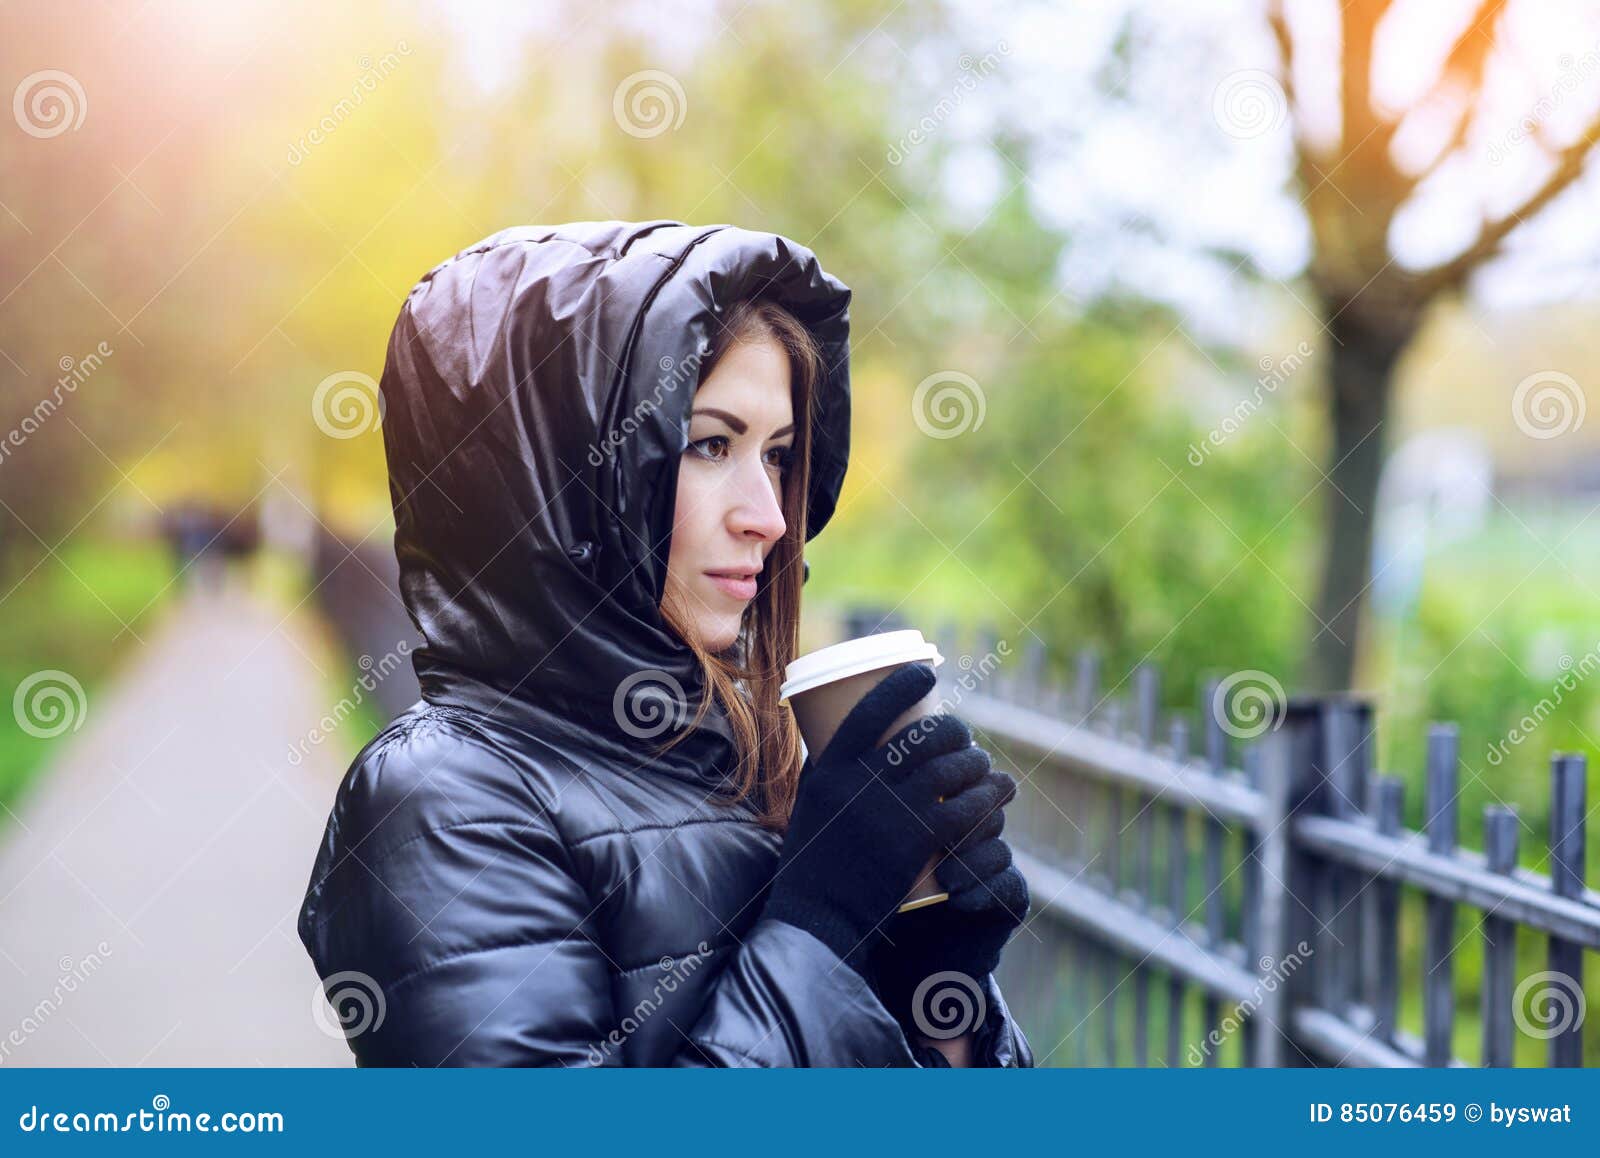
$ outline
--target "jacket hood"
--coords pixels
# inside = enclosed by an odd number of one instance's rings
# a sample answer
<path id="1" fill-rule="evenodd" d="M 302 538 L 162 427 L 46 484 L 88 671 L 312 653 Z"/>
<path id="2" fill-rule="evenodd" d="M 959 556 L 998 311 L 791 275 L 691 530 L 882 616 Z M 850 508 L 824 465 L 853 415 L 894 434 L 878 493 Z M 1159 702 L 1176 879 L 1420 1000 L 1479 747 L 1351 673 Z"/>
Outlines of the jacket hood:
<path id="1" fill-rule="evenodd" d="M 697 226 L 667 220 L 516 227 L 499 232 L 432 268 L 409 293 L 391 336 L 380 390 L 402 597 L 425 644 L 412 654 L 424 699 L 524 723 L 546 737 L 609 744 L 641 758 L 691 715 L 704 687 L 692 653 L 660 616 L 680 462 L 687 445 L 691 402 L 720 318 L 742 297 L 768 296 L 793 311 L 820 343 L 827 368 L 815 402 L 807 542 L 823 529 L 835 509 L 849 451 L 848 287 L 822 270 L 812 251 L 782 236 L 723 225 Z M 731 753 L 725 719 L 715 710 L 663 759 L 693 774 L 725 769 Z"/>

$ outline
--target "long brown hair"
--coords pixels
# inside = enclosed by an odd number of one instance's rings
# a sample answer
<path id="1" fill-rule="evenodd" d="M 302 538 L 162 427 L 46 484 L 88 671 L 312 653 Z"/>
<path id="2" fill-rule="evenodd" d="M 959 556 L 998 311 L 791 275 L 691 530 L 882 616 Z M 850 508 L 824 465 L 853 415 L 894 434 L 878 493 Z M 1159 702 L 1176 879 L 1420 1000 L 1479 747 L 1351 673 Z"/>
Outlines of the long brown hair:
<path id="1" fill-rule="evenodd" d="M 726 651 L 710 652 L 700 644 L 686 619 L 673 605 L 663 605 L 663 616 L 694 653 L 704 675 L 705 690 L 692 721 L 656 752 L 658 756 L 698 725 L 715 700 L 723 706 L 732 730 L 738 766 L 730 804 L 751 797 L 763 827 L 785 830 L 795 796 L 801 763 L 801 742 L 791 709 L 777 700 L 783 672 L 797 651 L 813 417 L 811 408 L 825 369 L 820 346 L 794 313 L 772 300 L 756 298 L 742 300 L 729 310 L 700 370 L 701 383 L 735 343 L 775 339 L 788 356 L 795 429 L 792 464 L 785 474 L 780 503 L 787 528 L 771 548 L 758 580 L 757 593 L 745 610 L 738 638 Z"/>

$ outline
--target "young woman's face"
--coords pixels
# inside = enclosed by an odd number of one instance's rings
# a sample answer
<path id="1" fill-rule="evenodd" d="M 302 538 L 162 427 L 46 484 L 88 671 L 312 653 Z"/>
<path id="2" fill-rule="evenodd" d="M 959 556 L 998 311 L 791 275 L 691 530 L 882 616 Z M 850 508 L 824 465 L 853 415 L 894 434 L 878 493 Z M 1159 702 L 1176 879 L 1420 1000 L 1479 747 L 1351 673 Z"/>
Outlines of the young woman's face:
<path id="1" fill-rule="evenodd" d="M 787 528 L 781 507 L 782 485 L 795 442 L 788 357 L 771 336 L 732 344 L 695 393 L 687 450 L 681 459 L 663 605 L 672 601 L 707 650 L 717 653 L 737 640 L 742 616 L 756 592 L 756 574 Z"/>

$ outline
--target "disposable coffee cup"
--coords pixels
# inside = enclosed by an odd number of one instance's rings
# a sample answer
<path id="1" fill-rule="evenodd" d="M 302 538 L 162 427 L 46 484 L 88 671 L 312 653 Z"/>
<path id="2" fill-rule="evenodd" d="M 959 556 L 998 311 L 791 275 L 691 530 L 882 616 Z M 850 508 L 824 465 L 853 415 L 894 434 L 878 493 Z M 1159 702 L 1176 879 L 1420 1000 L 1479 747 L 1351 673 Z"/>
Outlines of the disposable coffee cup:
<path id="1" fill-rule="evenodd" d="M 789 702 L 808 752 L 822 753 L 850 711 L 891 672 L 907 663 L 928 662 L 936 667 L 944 661 L 934 644 L 926 640 L 918 629 L 905 629 L 864 636 L 810 652 L 787 665 L 779 699 Z M 926 865 L 897 911 L 905 912 L 947 900 L 949 893 L 940 889 L 934 871 L 940 859 L 937 854 Z M 943 710 L 937 687 L 895 719 L 874 743 L 880 746 L 901 729 L 919 719 Z"/>

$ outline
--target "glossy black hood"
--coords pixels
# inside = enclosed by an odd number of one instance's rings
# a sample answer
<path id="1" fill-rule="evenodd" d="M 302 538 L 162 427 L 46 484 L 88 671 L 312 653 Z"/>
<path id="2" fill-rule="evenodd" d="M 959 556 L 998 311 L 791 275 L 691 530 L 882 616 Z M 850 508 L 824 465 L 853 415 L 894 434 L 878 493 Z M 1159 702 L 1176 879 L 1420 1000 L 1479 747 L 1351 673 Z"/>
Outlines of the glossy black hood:
<path id="1" fill-rule="evenodd" d="M 849 452 L 848 288 L 824 271 L 810 250 L 784 237 L 724 225 L 612 221 L 502 230 L 435 267 L 410 291 L 394 329 L 382 378 L 383 424 L 403 600 L 425 643 L 413 656 L 424 699 L 516 721 L 567 751 L 592 747 L 641 756 L 667 735 L 658 714 L 669 700 L 695 705 L 703 687 L 692 654 L 666 625 L 658 610 L 665 579 L 679 461 L 687 442 L 692 397 L 719 318 L 742 296 L 771 296 L 799 316 L 822 345 L 828 371 L 815 403 L 807 540 L 819 533 L 834 512 Z M 703 775 L 722 768 L 729 756 L 725 722 L 713 714 L 697 735 L 668 754 L 668 769 Z"/>

